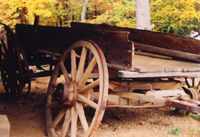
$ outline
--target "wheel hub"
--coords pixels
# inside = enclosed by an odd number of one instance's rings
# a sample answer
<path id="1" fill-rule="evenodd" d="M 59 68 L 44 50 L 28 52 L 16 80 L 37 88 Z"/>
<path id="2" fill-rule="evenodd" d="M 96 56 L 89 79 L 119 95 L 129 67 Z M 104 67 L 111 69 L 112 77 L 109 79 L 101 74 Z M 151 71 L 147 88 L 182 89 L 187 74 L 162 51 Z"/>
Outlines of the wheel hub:
<path id="1" fill-rule="evenodd" d="M 65 83 L 64 88 L 63 101 L 64 99 L 63 103 L 64 101 L 64 105 L 71 106 L 75 105 L 75 104 L 77 100 L 77 86 L 76 82 L 72 82 L 68 83 Z"/>

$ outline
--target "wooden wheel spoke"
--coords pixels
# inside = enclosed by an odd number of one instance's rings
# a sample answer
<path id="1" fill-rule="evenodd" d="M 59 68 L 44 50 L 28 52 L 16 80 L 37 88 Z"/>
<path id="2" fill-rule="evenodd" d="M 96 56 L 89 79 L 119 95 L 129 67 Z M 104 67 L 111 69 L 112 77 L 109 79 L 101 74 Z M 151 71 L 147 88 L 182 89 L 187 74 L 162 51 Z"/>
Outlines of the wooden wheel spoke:
<path id="1" fill-rule="evenodd" d="M 79 103 L 76 103 L 76 108 L 80 121 L 80 122 L 82 126 L 84 131 L 86 132 L 87 131 L 89 126 L 88 125 L 84 110 L 83 105 Z"/>
<path id="2" fill-rule="evenodd" d="M 65 115 L 64 124 L 63 122 L 62 132 L 61 130 L 62 134 L 61 132 L 61 137 L 66 137 L 67 134 L 70 126 L 71 119 L 71 115 L 70 110 L 67 110 L 66 114 Z"/>
<path id="3" fill-rule="evenodd" d="M 200 81 L 199 79 L 197 86 L 198 90 L 200 87 Z"/>
<path id="4" fill-rule="evenodd" d="M 79 83 L 82 84 L 83 84 L 87 81 L 91 74 L 94 69 L 94 68 L 97 63 L 95 57 L 93 57 L 93 58 L 90 62 L 87 68 L 86 69 L 86 70 L 82 78 Z"/>
<path id="5" fill-rule="evenodd" d="M 55 128 L 59 123 L 65 115 L 66 111 L 66 109 L 65 111 L 64 109 L 60 111 L 54 120 L 52 124 L 52 127 Z"/>
<path id="6" fill-rule="evenodd" d="M 97 80 L 96 80 L 82 88 L 79 92 L 80 93 L 82 93 L 90 90 L 91 89 L 92 89 L 98 86 L 100 81 L 98 78 Z"/>
<path id="7" fill-rule="evenodd" d="M 197 80 L 197 78 L 185 78 L 185 82 L 188 88 L 198 88 L 200 85 L 200 80 Z"/>
<path id="8" fill-rule="evenodd" d="M 98 105 L 96 103 L 89 99 L 79 94 L 78 97 L 78 101 L 79 101 L 86 104 L 87 105 L 88 105 L 93 108 L 96 109 L 97 109 Z"/>
<path id="9" fill-rule="evenodd" d="M 191 88 L 191 85 L 187 78 L 185 78 L 186 86 L 187 84 L 188 88 Z"/>
<path id="10" fill-rule="evenodd" d="M 75 81 L 76 79 L 76 72 L 77 68 L 76 63 L 76 52 L 73 50 L 71 50 L 71 70 L 72 80 Z"/>
<path id="11" fill-rule="evenodd" d="M 195 87 L 195 78 L 192 78 L 192 87 Z"/>
<path id="12" fill-rule="evenodd" d="M 61 60 L 60 65 L 60 67 L 63 74 L 66 82 L 69 83 L 70 79 L 69 78 L 69 74 L 63 62 Z"/>
<path id="13" fill-rule="evenodd" d="M 77 78 L 76 76 L 77 81 L 80 80 L 81 76 L 83 75 L 85 63 L 87 54 L 87 50 L 88 49 L 84 48 L 82 50 L 80 59 L 77 73 Z"/>
<path id="14" fill-rule="evenodd" d="M 76 111 L 74 107 L 72 107 L 71 110 L 71 137 L 77 137 L 77 132 L 78 128 L 77 130 L 77 124 L 78 116 Z"/>

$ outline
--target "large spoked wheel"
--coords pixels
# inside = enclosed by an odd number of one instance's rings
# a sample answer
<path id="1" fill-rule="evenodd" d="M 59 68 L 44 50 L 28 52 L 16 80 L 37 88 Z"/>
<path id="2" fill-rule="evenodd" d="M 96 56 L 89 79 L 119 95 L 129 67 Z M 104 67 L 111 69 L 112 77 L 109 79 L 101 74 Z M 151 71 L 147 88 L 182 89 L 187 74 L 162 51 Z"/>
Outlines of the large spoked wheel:
<path id="1" fill-rule="evenodd" d="M 13 70 L 14 69 L 16 68 L 15 65 L 16 64 L 13 58 L 13 50 L 8 47 L 8 34 L 9 36 L 11 35 L 11 31 L 10 30 L 6 25 L 0 24 L 0 69 L 2 82 L 6 91 L 6 93 L 11 94 L 11 92 L 15 92 L 16 88 L 16 76 Z"/>
<path id="2" fill-rule="evenodd" d="M 7 92 L 10 92 L 8 86 L 9 88 L 8 77 L 9 77 L 7 69 L 8 67 L 9 58 L 8 57 L 8 51 L 6 36 L 5 31 L 1 28 L 0 27 L 1 32 L 0 30 L 1 37 L 0 35 L 0 67 L 1 77 L 4 87 Z"/>
<path id="3" fill-rule="evenodd" d="M 6 91 L 7 94 L 12 96 L 21 95 L 22 92 L 26 92 L 28 93 L 30 91 L 31 85 L 30 77 L 26 76 L 26 75 L 28 71 L 28 66 L 24 64 L 24 60 L 17 50 L 14 46 L 15 43 L 13 33 L 11 29 L 7 26 L 3 24 L 0 24 L 0 70 L 2 82 Z"/>
<path id="4" fill-rule="evenodd" d="M 89 137 L 93 136 L 94 132 L 98 127 L 103 117 L 105 111 L 108 93 L 108 71 L 106 61 L 104 56 L 100 48 L 94 42 L 88 41 L 78 41 L 68 50 L 66 50 L 58 63 L 55 68 L 49 84 L 47 95 L 46 114 L 46 126 L 48 137 Z"/>

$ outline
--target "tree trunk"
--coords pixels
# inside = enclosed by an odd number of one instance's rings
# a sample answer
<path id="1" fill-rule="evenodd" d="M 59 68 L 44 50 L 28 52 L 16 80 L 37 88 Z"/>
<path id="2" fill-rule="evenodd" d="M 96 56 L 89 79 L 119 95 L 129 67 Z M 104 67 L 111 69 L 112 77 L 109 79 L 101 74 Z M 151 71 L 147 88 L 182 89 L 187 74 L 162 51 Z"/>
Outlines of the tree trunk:
<path id="1" fill-rule="evenodd" d="M 150 1 L 148 0 L 136 0 L 136 27 L 139 29 L 147 30 L 151 30 L 152 29 L 151 24 L 150 9 Z"/>
<path id="2" fill-rule="evenodd" d="M 88 0 L 83 0 L 83 3 L 81 16 L 81 20 L 83 23 L 86 19 L 87 8 L 88 4 Z"/>

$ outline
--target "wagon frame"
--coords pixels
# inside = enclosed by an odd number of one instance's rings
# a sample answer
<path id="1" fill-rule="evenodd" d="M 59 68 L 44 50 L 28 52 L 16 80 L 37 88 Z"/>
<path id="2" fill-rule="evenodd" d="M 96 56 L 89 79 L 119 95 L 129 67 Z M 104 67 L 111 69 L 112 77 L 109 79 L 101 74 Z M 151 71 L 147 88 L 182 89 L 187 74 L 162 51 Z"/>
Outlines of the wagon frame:
<path id="1" fill-rule="evenodd" d="M 135 53 L 136 47 L 148 45 L 139 40 L 130 38 L 132 31 L 127 29 L 108 26 L 106 25 L 95 25 L 79 23 L 73 23 L 70 28 L 64 27 L 57 27 L 17 24 L 14 32 L 7 26 L 3 24 L 3 28 L 0 33 L 1 47 L 1 72 L 4 86 L 8 94 L 12 96 L 22 94 L 23 88 L 30 92 L 31 83 L 31 79 L 35 77 L 47 76 L 51 76 L 47 91 L 46 108 L 46 123 L 47 135 L 50 137 L 64 137 L 68 136 L 73 137 L 81 136 L 88 137 L 93 136 L 103 117 L 106 108 L 123 108 L 134 109 L 155 108 L 167 106 L 173 106 L 177 108 L 182 108 L 194 112 L 200 112 L 200 104 L 197 100 L 199 99 L 199 89 L 200 83 L 195 83 L 195 78 L 200 76 L 200 69 L 188 70 L 152 71 L 145 71 L 135 67 Z M 175 86 L 171 89 L 162 89 L 161 85 L 168 83 L 170 87 Z M 30 66 L 35 66 L 40 69 L 40 72 L 35 72 Z M 181 88 L 184 80 L 186 86 Z M 86 113 L 90 115 L 90 119 L 87 118 Z M 89 107 L 93 111 L 84 109 Z"/>

